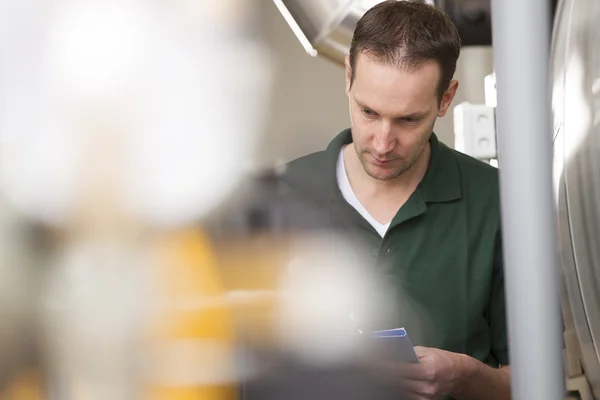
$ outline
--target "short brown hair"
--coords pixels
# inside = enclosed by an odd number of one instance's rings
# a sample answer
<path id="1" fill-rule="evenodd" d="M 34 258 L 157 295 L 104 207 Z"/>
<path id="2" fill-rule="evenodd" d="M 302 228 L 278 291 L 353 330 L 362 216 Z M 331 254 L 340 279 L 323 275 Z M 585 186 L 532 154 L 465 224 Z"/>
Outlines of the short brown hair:
<path id="1" fill-rule="evenodd" d="M 439 65 L 441 73 L 440 81 L 438 85 L 438 96 L 440 100 L 453 78 L 461 46 L 460 36 L 456 27 L 447 14 L 437 7 L 418 0 L 389 0 L 381 2 L 368 10 L 358 22 L 354 32 L 349 54 L 350 68 L 350 82 L 353 83 L 356 60 L 360 53 L 366 53 L 383 62 L 414 71 L 428 61 L 434 61 Z"/>

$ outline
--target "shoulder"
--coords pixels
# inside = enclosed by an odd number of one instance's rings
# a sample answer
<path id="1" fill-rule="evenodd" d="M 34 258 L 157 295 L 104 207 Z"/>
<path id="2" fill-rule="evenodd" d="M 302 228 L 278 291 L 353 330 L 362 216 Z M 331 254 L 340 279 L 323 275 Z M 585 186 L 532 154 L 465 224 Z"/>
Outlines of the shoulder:
<path id="1" fill-rule="evenodd" d="M 326 161 L 326 151 L 318 151 L 292 160 L 278 167 L 282 172 L 283 175 L 290 176 L 303 175 L 322 170 Z"/>
<path id="2" fill-rule="evenodd" d="M 500 202 L 499 173 L 498 168 L 453 149 L 446 147 L 447 154 L 449 155 L 448 159 L 453 160 L 457 168 L 460 182 L 461 200 L 465 205 L 471 221 L 478 224 L 484 222 L 491 223 L 495 230 L 500 228 L 501 209 Z"/>
<path id="3" fill-rule="evenodd" d="M 450 152 L 461 170 L 468 174 L 468 176 L 474 179 L 478 178 L 485 179 L 498 179 L 498 169 L 490 164 L 474 158 L 466 154 L 450 148 L 446 146 L 446 151 Z"/>
<path id="4" fill-rule="evenodd" d="M 298 158 L 276 167 L 277 173 L 281 180 L 292 187 L 301 192 L 318 190 L 325 184 L 324 179 L 325 172 L 332 168 L 328 164 L 330 161 L 325 151 L 319 151 Z"/>
<path id="5" fill-rule="evenodd" d="M 499 193 L 499 172 L 497 168 L 489 164 L 479 160 L 453 149 L 446 147 L 446 150 L 455 161 L 461 178 L 462 189 L 466 191 L 468 195 L 479 197 L 487 197 L 491 196 L 496 197 Z"/>

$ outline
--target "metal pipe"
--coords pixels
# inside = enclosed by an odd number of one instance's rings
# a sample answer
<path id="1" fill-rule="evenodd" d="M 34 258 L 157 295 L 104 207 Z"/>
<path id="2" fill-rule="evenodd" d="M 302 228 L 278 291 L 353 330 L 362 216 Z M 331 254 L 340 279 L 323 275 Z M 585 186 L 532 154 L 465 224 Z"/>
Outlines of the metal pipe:
<path id="1" fill-rule="evenodd" d="M 303 46 L 306 52 L 313 57 L 321 56 L 343 67 L 345 58 L 349 51 L 354 30 L 358 21 L 368 9 L 383 0 L 272 0 L 292 30 Z"/>
<path id="2" fill-rule="evenodd" d="M 533 399 L 558 400 L 564 398 L 564 380 L 562 360 L 562 328 L 559 301 L 556 227 L 552 185 L 552 131 L 550 122 L 549 75 L 550 10 L 548 0 L 492 0 L 492 19 L 498 102 L 497 115 L 501 200 L 506 291 L 512 385 L 512 400 Z"/>

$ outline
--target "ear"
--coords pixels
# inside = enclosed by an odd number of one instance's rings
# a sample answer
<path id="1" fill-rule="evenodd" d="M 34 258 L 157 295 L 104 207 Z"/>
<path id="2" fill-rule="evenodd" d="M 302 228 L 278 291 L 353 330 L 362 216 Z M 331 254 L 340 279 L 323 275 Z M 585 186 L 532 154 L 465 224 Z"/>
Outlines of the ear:
<path id="1" fill-rule="evenodd" d="M 452 80 L 450 83 L 448 88 L 442 97 L 438 114 L 438 117 L 444 117 L 447 112 L 456 94 L 459 84 L 458 80 Z"/>
<path id="2" fill-rule="evenodd" d="M 345 73 L 346 89 L 346 93 L 348 96 L 351 88 L 351 73 L 352 75 L 351 67 L 349 59 L 349 56 L 345 56 Z"/>

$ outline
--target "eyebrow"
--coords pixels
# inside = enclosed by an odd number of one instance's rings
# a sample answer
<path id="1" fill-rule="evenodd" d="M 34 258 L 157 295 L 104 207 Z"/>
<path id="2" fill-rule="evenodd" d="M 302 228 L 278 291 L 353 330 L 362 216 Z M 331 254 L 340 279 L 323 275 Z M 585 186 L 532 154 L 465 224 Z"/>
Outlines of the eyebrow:
<path id="1" fill-rule="evenodd" d="M 428 111 L 421 111 L 419 112 L 415 112 L 408 114 L 394 117 L 394 119 L 419 119 L 423 118 L 427 115 Z M 371 110 L 377 114 L 379 114 L 379 112 L 378 112 L 371 107 L 365 104 L 361 101 L 357 99 L 355 99 L 356 102 L 360 108 L 363 108 Z"/>

